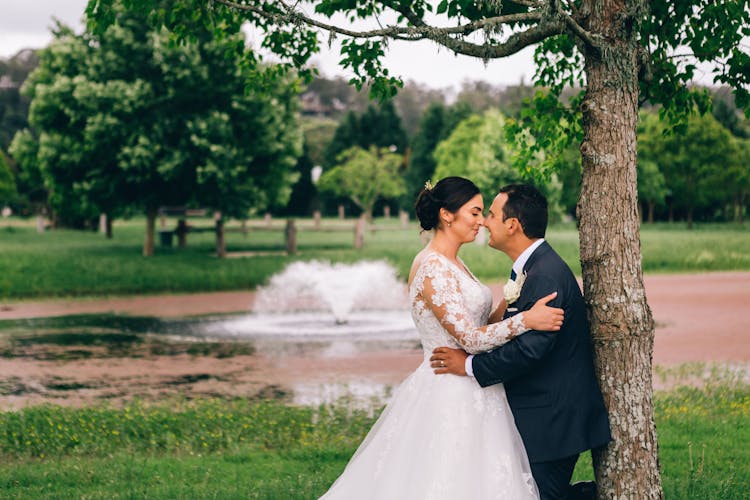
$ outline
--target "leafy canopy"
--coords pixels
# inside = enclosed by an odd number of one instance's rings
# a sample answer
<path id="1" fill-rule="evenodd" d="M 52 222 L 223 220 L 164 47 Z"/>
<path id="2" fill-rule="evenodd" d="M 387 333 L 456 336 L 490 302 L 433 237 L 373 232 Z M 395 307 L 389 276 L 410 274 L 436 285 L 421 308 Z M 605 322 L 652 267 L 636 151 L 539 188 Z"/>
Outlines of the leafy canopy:
<path id="1" fill-rule="evenodd" d="M 301 68 L 305 74 L 308 61 L 322 43 L 341 38 L 341 65 L 355 74 L 351 81 L 360 88 L 368 82 L 374 96 L 387 99 L 403 84 L 381 62 L 391 40 L 429 40 L 455 53 L 488 60 L 505 57 L 533 45 L 537 67 L 535 83 L 546 90 L 528 103 L 528 112 L 510 127 L 511 135 L 530 151 L 518 158 L 517 167 L 541 150 L 548 152 L 533 171 L 538 178 L 546 178 L 560 165 L 557 159 L 571 144 L 581 143 L 580 94 L 566 100 L 560 100 L 565 87 L 586 87 L 584 51 L 603 58 L 616 57 L 616 41 L 608 34 L 594 32 L 590 26 L 591 8 L 603 8 L 587 2 L 565 2 L 534 0 L 443 0 L 431 3 L 425 0 L 319 0 L 299 3 L 286 0 L 122 0 L 125 4 L 150 13 L 149 21 L 158 26 L 165 26 L 180 39 L 190 39 L 204 28 L 227 34 L 245 20 L 266 33 L 262 44 L 284 63 L 279 69 Z M 696 110 L 708 110 L 709 94 L 690 85 L 702 65 L 710 64 L 710 82 L 732 86 L 738 106 L 750 113 L 750 58 L 748 46 L 742 43 L 750 34 L 750 6 L 744 1 L 684 0 L 630 1 L 612 31 L 623 30 L 636 34 L 641 101 L 660 106 L 661 114 L 684 130 L 685 117 Z M 119 0 L 89 0 L 88 11 L 93 28 L 104 30 L 116 17 L 111 6 Z M 536 141 L 524 141 L 522 130 L 529 130 Z M 245 60 L 250 65 L 259 65 L 260 57 Z"/>
<path id="2" fill-rule="evenodd" d="M 249 88 L 248 83 L 261 78 L 262 69 L 241 63 L 249 56 L 238 22 L 223 25 L 225 29 L 238 28 L 217 37 L 213 31 L 203 29 L 195 32 L 189 43 L 174 44 L 175 34 L 149 25 L 147 14 L 114 2 L 107 8 L 113 19 L 103 30 L 77 35 L 63 25 L 57 28 L 54 42 L 42 52 L 40 66 L 29 78 L 26 89 L 32 100 L 30 121 L 36 134 L 22 133 L 14 147 L 20 151 L 37 153 L 22 155 L 25 170 L 38 167 L 51 194 L 51 203 L 58 212 L 69 213 L 74 218 L 89 218 L 103 211 L 115 216 L 131 209 L 152 210 L 161 205 L 197 205 L 216 209 L 229 216 L 239 216 L 287 200 L 295 177 L 292 170 L 301 151 L 302 137 L 295 118 L 297 86 L 292 76 L 270 80 L 262 89 Z"/>

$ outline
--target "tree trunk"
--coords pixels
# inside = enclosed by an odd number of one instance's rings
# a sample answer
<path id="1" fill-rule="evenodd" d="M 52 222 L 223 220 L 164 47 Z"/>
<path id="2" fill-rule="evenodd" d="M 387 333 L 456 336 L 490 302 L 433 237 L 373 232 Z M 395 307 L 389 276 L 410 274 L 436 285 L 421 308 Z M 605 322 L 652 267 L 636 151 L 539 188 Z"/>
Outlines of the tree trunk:
<path id="1" fill-rule="evenodd" d="M 112 239 L 113 237 L 113 222 L 111 217 L 107 217 L 105 224 L 106 228 L 106 238 L 108 239 Z"/>
<path id="2" fill-rule="evenodd" d="M 588 92 L 582 104 L 584 137 L 581 147 L 583 172 L 581 192 L 578 207 L 580 247 L 584 292 L 591 323 L 596 371 L 610 417 L 613 440 L 609 445 L 593 452 L 599 498 L 614 498 L 660 499 L 662 495 L 652 394 L 652 362 L 654 323 L 646 298 L 642 275 L 636 171 L 636 126 L 638 117 L 637 42 L 633 34 L 638 31 L 627 25 L 637 13 L 624 11 L 627 3 L 593 2 L 588 29 L 602 36 L 602 53 L 584 50 Z"/>
<path id="3" fill-rule="evenodd" d="M 314 226 L 315 229 L 320 229 L 321 223 L 321 214 L 320 210 L 315 210 L 313 214 Z"/>
<path id="4" fill-rule="evenodd" d="M 187 239 L 188 227 L 185 219 L 179 219 L 175 231 L 176 236 L 177 234 L 178 244 L 178 248 L 186 248 L 187 244 Z"/>
<path id="5" fill-rule="evenodd" d="M 216 212 L 214 216 L 215 218 L 216 247 L 216 253 L 217 257 L 222 258 L 226 257 L 226 247 L 224 227 L 224 222 L 222 216 L 220 212 Z"/>
<path id="6" fill-rule="evenodd" d="M 693 227 L 693 207 L 688 205 L 687 210 L 687 215 L 686 213 L 687 221 L 687 229 L 692 231 Z"/>
<path id="7" fill-rule="evenodd" d="M 366 215 L 363 213 L 360 217 L 355 224 L 354 231 L 354 249 L 361 249 L 364 244 L 365 233 L 366 223 Z"/>
<path id="8" fill-rule="evenodd" d="M 654 215 L 655 203 L 653 202 L 648 202 L 648 223 L 653 224 L 654 222 Z"/>
<path id="9" fill-rule="evenodd" d="M 153 209 L 148 209 L 146 214 L 147 218 L 147 222 L 146 231 L 143 249 L 143 256 L 149 257 L 154 255 L 154 240 L 156 221 L 157 214 L 157 210 Z"/>
<path id="10" fill-rule="evenodd" d="M 740 198 L 739 211 L 738 223 L 740 224 L 744 224 L 744 218 L 746 202 L 747 192 L 743 192 Z"/>
<path id="11" fill-rule="evenodd" d="M 738 224 L 742 224 L 744 216 L 744 209 L 745 193 L 740 193 L 735 195 L 733 205 L 732 207 L 733 211 L 732 217 L 734 222 Z"/>

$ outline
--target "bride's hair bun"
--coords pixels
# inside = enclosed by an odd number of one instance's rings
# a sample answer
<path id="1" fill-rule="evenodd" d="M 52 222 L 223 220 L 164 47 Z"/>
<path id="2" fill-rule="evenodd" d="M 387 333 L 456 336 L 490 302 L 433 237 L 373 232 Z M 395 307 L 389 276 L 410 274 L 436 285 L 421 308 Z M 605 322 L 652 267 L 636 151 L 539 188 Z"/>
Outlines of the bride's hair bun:
<path id="1" fill-rule="evenodd" d="M 431 230 L 438 227 L 440 222 L 440 209 L 444 208 L 453 213 L 479 193 L 479 190 L 473 182 L 461 177 L 453 176 L 442 179 L 433 187 L 428 182 L 418 196 L 415 205 L 415 212 L 423 230 Z"/>
<path id="2" fill-rule="evenodd" d="M 425 230 L 430 230 L 438 226 L 439 207 L 431 194 L 431 190 L 425 187 L 418 195 L 415 205 L 415 211 L 421 227 Z"/>

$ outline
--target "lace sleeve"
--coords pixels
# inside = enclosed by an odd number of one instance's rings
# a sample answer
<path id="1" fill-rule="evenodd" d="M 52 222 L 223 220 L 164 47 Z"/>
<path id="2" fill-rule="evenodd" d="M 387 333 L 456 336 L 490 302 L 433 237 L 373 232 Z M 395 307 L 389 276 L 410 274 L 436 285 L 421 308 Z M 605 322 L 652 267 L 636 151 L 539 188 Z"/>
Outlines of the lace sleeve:
<path id="1" fill-rule="evenodd" d="M 436 256 L 429 256 L 421 266 L 414 278 L 417 292 L 426 306 L 430 309 L 445 329 L 468 353 L 473 354 L 484 352 L 503 345 L 515 337 L 528 331 L 523 320 L 523 312 L 500 322 L 484 326 L 476 326 L 471 317 L 467 312 L 462 297 L 458 276 L 443 260 Z"/>

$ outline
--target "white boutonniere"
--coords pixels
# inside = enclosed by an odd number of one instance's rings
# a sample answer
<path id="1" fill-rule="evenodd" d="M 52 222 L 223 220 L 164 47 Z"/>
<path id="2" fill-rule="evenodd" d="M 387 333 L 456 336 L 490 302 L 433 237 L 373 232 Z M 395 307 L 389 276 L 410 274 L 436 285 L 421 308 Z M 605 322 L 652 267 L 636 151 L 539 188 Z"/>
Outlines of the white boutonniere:
<path id="1" fill-rule="evenodd" d="M 526 274 L 522 273 L 521 275 L 517 276 L 515 280 L 509 279 L 503 288 L 503 294 L 506 301 L 508 305 L 513 303 L 519 298 L 524 282 L 526 278 Z"/>

